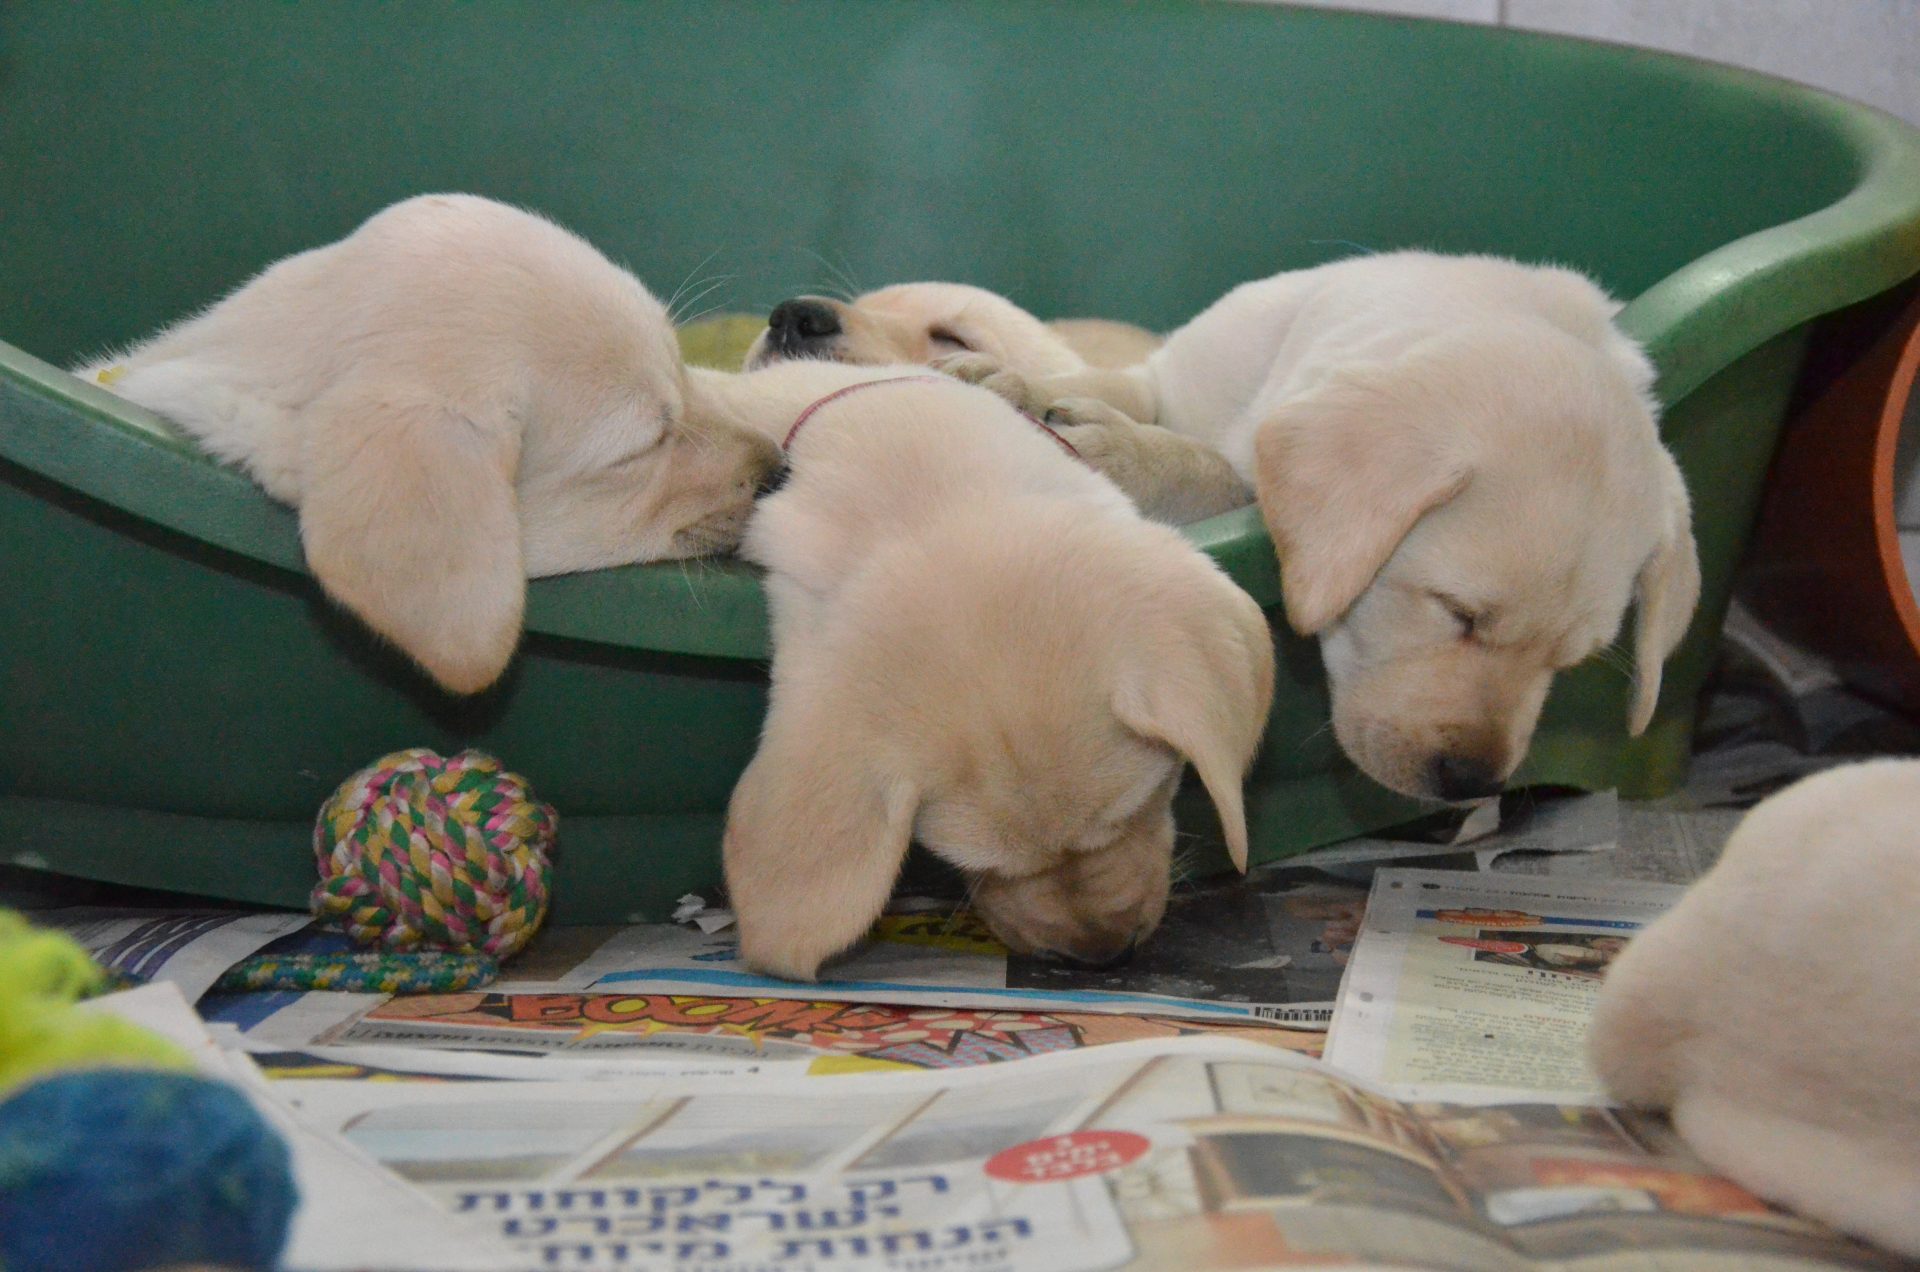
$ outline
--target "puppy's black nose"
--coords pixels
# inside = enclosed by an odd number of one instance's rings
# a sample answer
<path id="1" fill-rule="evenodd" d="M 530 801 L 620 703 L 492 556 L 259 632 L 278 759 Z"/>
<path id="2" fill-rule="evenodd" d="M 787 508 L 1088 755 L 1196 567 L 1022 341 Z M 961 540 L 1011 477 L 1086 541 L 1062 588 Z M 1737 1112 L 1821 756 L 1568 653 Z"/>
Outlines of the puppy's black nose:
<path id="1" fill-rule="evenodd" d="M 1462 802 L 1498 795 L 1503 787 L 1503 779 L 1493 766 L 1476 757 L 1441 754 L 1432 762 L 1432 777 L 1434 785 L 1441 798 L 1453 802 Z"/>
<path id="2" fill-rule="evenodd" d="M 840 334 L 841 327 L 837 313 L 826 302 L 805 298 L 786 300 L 775 307 L 769 316 L 768 323 L 773 343 L 783 350 L 802 348 Z"/>
<path id="3" fill-rule="evenodd" d="M 1080 971 L 1101 972 L 1116 970 L 1130 962 L 1136 954 L 1138 941 L 1132 938 L 1117 952 L 1104 958 L 1097 956 L 1085 958 L 1064 954 L 1055 954 L 1058 961 L 1069 968 Z"/>

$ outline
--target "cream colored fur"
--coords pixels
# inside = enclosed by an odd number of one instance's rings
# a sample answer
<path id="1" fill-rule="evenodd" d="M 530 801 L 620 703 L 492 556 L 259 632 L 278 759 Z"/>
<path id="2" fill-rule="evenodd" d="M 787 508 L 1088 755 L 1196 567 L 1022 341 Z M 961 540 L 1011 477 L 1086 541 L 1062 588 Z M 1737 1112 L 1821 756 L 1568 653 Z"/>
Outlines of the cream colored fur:
<path id="1" fill-rule="evenodd" d="M 1135 326 L 1093 318 L 1044 322 L 997 294 L 965 284 L 926 282 L 891 286 L 863 294 L 849 302 L 811 295 L 793 299 L 823 307 L 836 316 L 837 330 L 794 350 L 783 350 L 770 330 L 757 337 L 746 359 L 751 369 L 794 357 L 869 366 L 911 362 L 933 365 L 991 389 L 1051 424 L 1092 465 L 1115 481 L 1147 517 L 1169 524 L 1187 524 L 1251 503 L 1254 492 L 1214 450 L 1166 431 L 1146 427 L 1094 396 L 1028 402 L 1026 384 L 1065 377 L 1115 388 L 1132 382 L 1110 370 L 1135 363 L 1160 346 L 1160 338 Z"/>
<path id="2" fill-rule="evenodd" d="M 297 507 L 308 565 L 327 592 L 455 692 L 479 691 L 500 676 L 519 638 L 526 578 L 729 550 L 739 541 L 759 482 L 780 460 L 768 435 L 797 407 L 768 403 L 758 416 L 703 390 L 714 381 L 684 372 L 665 309 L 645 288 L 583 241 L 538 216 L 470 195 L 413 198 L 377 214 L 345 240 L 282 260 L 217 304 L 123 353 L 75 371 L 166 417 L 213 455 L 244 470 L 277 499 Z"/>
<path id="3" fill-rule="evenodd" d="M 1739 825 L 1718 863 L 1670 911 L 1633 940 L 1607 973 L 1589 1040 L 1595 1068 L 1614 1095 L 1634 1105 L 1671 1110 L 1676 1129 L 1707 1162 L 1759 1194 L 1910 1256 L 1920 1257 L 1920 1012 L 1920 857 L 1914 835 L 1920 820 L 1920 760 L 1885 760 L 1853 765 L 1806 779 L 1757 806 Z"/>
<path id="4" fill-rule="evenodd" d="M 995 305 L 971 305 L 970 352 L 933 351 L 933 363 L 1068 427 L 1064 435 L 1149 509 L 1173 508 L 1180 492 L 1209 509 L 1251 486 L 1280 555 L 1287 615 L 1298 632 L 1319 636 L 1333 694 L 1333 728 L 1344 750 L 1377 781 L 1410 795 L 1461 798 L 1493 791 L 1523 759 L 1554 673 L 1598 653 L 1614 636 L 1631 601 L 1637 603 L 1635 685 L 1628 730 L 1643 732 L 1656 708 L 1663 662 L 1685 635 L 1700 587 L 1686 488 L 1656 432 L 1649 363 L 1612 322 L 1617 305 L 1581 274 L 1498 259 L 1403 252 L 1361 257 L 1247 284 L 1226 295 L 1130 370 L 1051 370 L 1067 353 L 1030 316 L 1008 321 Z M 892 289 L 886 305 L 938 308 L 943 292 L 916 302 Z"/>
<path id="5" fill-rule="evenodd" d="M 767 568 L 775 651 L 771 704 L 760 749 L 733 794 L 725 838 L 726 875 L 747 961 L 763 971 L 803 979 L 862 936 L 885 902 L 912 838 L 971 875 L 974 906 L 1007 945 L 1101 963 L 1119 954 L 1155 927 L 1166 903 L 1173 832 L 1170 802 L 1183 764 L 1191 759 L 1214 801 L 1234 860 L 1244 868 L 1246 844 L 1240 785 L 1266 721 L 1274 677 L 1270 633 L 1257 606 L 1176 532 L 1143 520 L 1122 493 L 990 393 L 951 380 L 868 387 L 823 406 L 793 441 L 789 484 L 760 503 L 741 551 Z M 741 381 L 820 387 L 849 368 L 802 360 L 747 374 Z M 864 377 L 915 375 L 915 367 L 863 372 Z"/>

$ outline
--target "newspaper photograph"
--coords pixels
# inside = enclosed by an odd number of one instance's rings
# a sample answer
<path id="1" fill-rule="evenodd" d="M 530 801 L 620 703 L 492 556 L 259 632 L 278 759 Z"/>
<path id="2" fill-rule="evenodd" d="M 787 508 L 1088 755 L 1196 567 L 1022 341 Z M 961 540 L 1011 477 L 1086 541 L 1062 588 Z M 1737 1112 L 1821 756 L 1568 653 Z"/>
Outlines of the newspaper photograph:
<path id="1" fill-rule="evenodd" d="M 1601 1090 L 1585 1059 L 1584 1038 L 1605 968 L 1639 929 L 1670 907 L 1685 890 L 1679 885 L 1637 881 L 1386 868 L 1377 872 L 1325 1056 L 1339 1070 L 1383 1085 L 1404 1097 L 1472 1101 L 1526 1093 L 1573 1102 L 1597 1101 Z"/>
<path id="2" fill-rule="evenodd" d="M 805 999 L 731 998 L 645 994 L 469 992 L 399 997 L 381 1003 L 324 1036 L 324 1048 L 470 1050 L 562 1058 L 677 1057 L 694 1060 L 798 1066 L 811 1074 L 873 1069 L 944 1069 L 996 1063 L 1120 1042 L 1198 1035 L 1231 1036 L 1317 1055 L 1325 1035 L 1317 1031 L 1085 1013 L 1048 1013 L 955 1008 L 919 1008 Z"/>
<path id="3" fill-rule="evenodd" d="M 568 980 L 596 990 L 658 995 L 841 999 L 959 1009 L 1149 1015 L 1170 1018 L 1325 1028 L 1366 896 L 1365 888 L 1311 871 L 1279 867 L 1259 870 L 1246 879 L 1176 891 L 1160 927 L 1131 962 L 1110 971 L 1079 970 L 1046 958 L 1011 954 L 971 915 L 930 912 L 886 915 L 878 922 L 867 944 L 825 968 L 817 983 L 801 984 L 758 975 L 739 962 L 736 932 L 669 925 L 645 925 L 621 929 L 572 970 Z"/>
<path id="4" fill-rule="evenodd" d="M 76 940 L 102 967 L 132 983 L 163 981 L 177 985 L 190 1003 L 200 998 L 229 968 L 275 941 L 307 927 L 311 917 L 301 913 L 224 910 L 167 911 L 132 908 L 68 907 L 33 911 L 34 924 L 62 931 Z"/>
<path id="5" fill-rule="evenodd" d="M 1185 1038 L 1050 1055 L 1015 1066 L 819 1079 L 713 1077 L 572 1083 L 476 1082 L 432 1084 L 314 1081 L 277 1084 L 308 1121 L 376 1160 L 460 1218 L 513 1243 L 527 1267 L 792 1270 L 824 1268 L 1062 1272 L 1101 1269 L 1412 1266 L 1461 1271 L 1896 1268 L 1900 1264 L 1772 1208 L 1700 1165 L 1660 1123 L 1601 1108 L 1543 1102 L 1484 1105 L 1397 1101 L 1301 1056 L 1232 1039 Z"/>

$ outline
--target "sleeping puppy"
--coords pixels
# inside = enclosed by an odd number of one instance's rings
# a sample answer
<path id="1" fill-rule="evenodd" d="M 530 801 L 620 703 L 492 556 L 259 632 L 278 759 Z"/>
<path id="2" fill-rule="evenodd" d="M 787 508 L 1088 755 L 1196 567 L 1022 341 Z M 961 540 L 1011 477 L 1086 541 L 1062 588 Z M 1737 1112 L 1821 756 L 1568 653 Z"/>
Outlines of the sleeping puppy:
<path id="1" fill-rule="evenodd" d="M 741 552 L 767 569 L 775 651 L 770 706 L 760 747 L 732 796 L 725 835 L 725 873 L 747 962 L 764 972 L 810 980 L 823 961 L 857 942 L 881 911 L 913 839 L 971 876 L 972 905 L 1007 946 L 1101 966 L 1122 958 L 1157 925 L 1166 904 L 1174 830 L 1170 800 L 1189 759 L 1213 799 L 1233 861 L 1244 871 L 1247 845 L 1240 786 L 1268 716 L 1274 671 L 1270 632 L 1257 605 L 1175 531 L 1143 520 L 1120 491 L 994 393 L 905 367 L 864 374 L 885 381 L 844 388 L 846 367 L 795 361 L 740 377 L 809 386 L 826 396 L 797 416 L 786 485 L 760 502 Z"/>
<path id="2" fill-rule="evenodd" d="M 1656 708 L 1663 661 L 1685 637 L 1700 583 L 1685 484 L 1656 432 L 1650 364 L 1611 321 L 1618 305 L 1580 274 L 1497 259 L 1402 252 L 1356 258 L 1241 286 L 1203 312 L 1132 369 L 1038 370 L 1058 357 L 996 335 L 973 335 L 974 351 L 937 357 L 937 364 L 1051 420 L 1101 421 L 1061 431 L 1126 488 L 1153 487 L 1152 473 L 1217 483 L 1216 463 L 1252 487 L 1280 557 L 1286 613 L 1297 632 L 1319 637 L 1332 691 L 1334 731 L 1344 751 L 1377 782 L 1409 795 L 1459 801 L 1495 794 L 1524 757 L 1553 675 L 1605 648 L 1634 602 L 1636 662 L 1629 731 L 1642 733 Z M 976 306 L 977 322 L 998 311 Z"/>
<path id="3" fill-rule="evenodd" d="M 744 366 L 749 370 L 791 359 L 842 361 L 859 365 L 926 363 L 954 353 L 980 352 L 1025 375 L 1043 376 L 1136 365 L 1161 344 L 1158 336 L 1129 324 L 1100 319 L 1041 320 L 996 293 L 963 283 L 927 282 L 891 286 L 866 293 L 849 302 L 809 294 L 784 301 L 770 312 L 767 329 L 750 346 Z"/>
<path id="4" fill-rule="evenodd" d="M 1589 1040 L 1594 1067 L 1614 1096 L 1634 1105 L 1671 1110 L 1675 1127 L 1706 1162 L 1761 1195 L 1912 1257 L 1920 1253 L 1920 1100 L 1920 993 L 1911 972 L 1920 962 L 1920 855 L 1914 851 L 1914 824 L 1920 820 L 1920 761 L 1883 759 L 1810 777 L 1761 803 L 1742 821 L 1717 864 L 1670 911 L 1632 940 L 1605 978 Z"/>
<path id="5" fill-rule="evenodd" d="M 1161 345 L 1158 336 L 1127 324 L 1096 319 L 1068 319 L 1047 324 L 997 294 L 963 284 L 930 282 L 890 286 L 845 302 L 817 296 L 799 296 L 777 305 L 747 354 L 748 369 L 790 360 L 830 361 L 858 365 L 916 362 L 935 366 L 989 388 L 1025 409 L 1031 404 L 1090 464 L 1116 482 L 1146 516 L 1168 524 L 1187 524 L 1252 503 L 1253 491 L 1215 449 L 1163 430 L 1147 428 L 1097 399 L 1084 396 L 1038 400 L 1028 391 L 1028 383 L 1076 380 L 1139 362 Z"/>
<path id="6" fill-rule="evenodd" d="M 379 213 L 343 241 L 281 260 L 211 308 L 118 355 L 74 372 L 162 415 L 213 456 L 238 466 L 276 498 L 297 508 L 308 566 L 327 593 L 456 693 L 478 692 L 503 673 L 519 637 L 527 577 L 727 551 L 739 542 L 758 486 L 779 464 L 779 451 L 725 384 L 684 371 L 665 309 L 644 287 L 583 241 L 540 217 L 471 195 L 415 197 Z M 791 418 L 791 403 L 769 403 L 768 418 Z"/>

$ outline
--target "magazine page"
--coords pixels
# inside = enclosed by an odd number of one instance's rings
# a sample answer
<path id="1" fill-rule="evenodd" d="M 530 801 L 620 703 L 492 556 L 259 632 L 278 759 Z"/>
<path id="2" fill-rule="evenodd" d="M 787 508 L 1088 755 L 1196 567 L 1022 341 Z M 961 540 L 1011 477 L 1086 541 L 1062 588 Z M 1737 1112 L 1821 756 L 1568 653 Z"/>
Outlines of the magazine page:
<path id="1" fill-rule="evenodd" d="M 1600 1100 L 1599 1086 L 1585 1059 L 1584 1038 L 1604 969 L 1637 930 L 1666 910 L 1685 890 L 1679 885 L 1618 880 L 1385 868 L 1377 873 L 1326 1053 L 1329 1064 L 1408 1098 L 1477 1101 L 1530 1094 L 1578 1103 Z"/>
<path id="2" fill-rule="evenodd" d="M 1469 1201 L 1477 1219 L 1535 1268 L 1612 1272 L 1787 1272 L 1817 1268 L 1896 1269 L 1907 1265 L 1818 1225 L 1776 1209 L 1711 1170 L 1684 1145 L 1663 1118 L 1591 1105 L 1544 1103 L 1481 1105 L 1415 1102 L 1403 1106 L 1418 1123 L 1443 1170 Z"/>
<path id="3" fill-rule="evenodd" d="M 801 999 L 823 998 L 933 1007 L 1046 1012 L 1115 1013 L 1231 1023 L 1268 1023 L 1323 1029 L 1330 1016 L 1366 889 L 1310 871 L 1282 868 L 1259 869 L 1250 878 L 1176 891 L 1161 926 L 1128 965 L 1106 972 L 1076 970 L 1052 960 L 1011 954 L 970 915 L 929 912 L 885 915 L 869 941 L 852 954 L 825 967 L 818 983 L 802 984 L 756 975 L 739 962 L 736 932 L 657 924 L 623 929 L 573 969 L 569 980 L 599 990 L 649 994 Z"/>
<path id="4" fill-rule="evenodd" d="M 790 1270 L 818 1268 L 1072 1272 L 1077 1269 L 1418 1268 L 1463 1272 L 1522 1272 L 1559 1267 L 1628 1272 L 1892 1267 L 1897 1265 L 1770 1208 L 1707 1170 L 1666 1134 L 1599 1108 L 1533 1103 L 1494 1106 L 1402 1103 L 1296 1055 L 1235 1041 L 1185 1038 L 1042 1057 L 1017 1066 L 834 1079 L 720 1078 L 557 1083 L 282 1083 L 305 1114 L 436 1198 L 454 1215 L 482 1219 L 519 1249 L 530 1266 Z"/>
<path id="5" fill-rule="evenodd" d="M 98 964 L 134 982 L 164 981 L 177 985 L 189 1002 L 199 999 L 230 967 L 278 939 L 308 927 L 310 915 L 287 912 L 253 912 L 234 910 L 192 910 L 170 911 L 137 908 L 67 907 L 30 911 L 30 922 L 64 932 L 82 945 Z"/>
<path id="6" fill-rule="evenodd" d="M 1122 1042 L 1200 1034 L 1229 1036 L 1317 1055 L 1325 1034 L 1315 1031 L 1100 1014 L 893 1006 L 800 998 L 739 998 L 639 993 L 500 993 L 489 991 L 395 997 L 326 1032 L 326 1046 L 473 1049 L 557 1058 L 679 1057 L 684 1062 L 780 1064 L 817 1074 L 888 1068 L 958 1068 Z"/>
<path id="7" fill-rule="evenodd" d="M 282 1085 L 302 1111 L 461 1215 L 484 1218 L 523 1252 L 530 1266 L 689 1269 L 719 1266 L 779 1270 L 804 1268 L 1029 1269 L 1063 1272 L 1124 1266 L 1136 1253 L 1108 1177 L 1142 1162 L 1154 1145 L 1141 1130 L 1104 1129 L 1115 1103 L 1139 1102 L 1141 1078 L 1165 1061 L 1204 1063 L 1207 1058 L 1291 1057 L 1232 1040 L 1175 1040 L 1036 1059 L 1017 1066 L 831 1080 L 775 1077 L 641 1080 L 590 1084 L 473 1082 L 436 1085 L 313 1081 Z M 1202 1112 L 1200 1103 L 1154 1098 L 1176 1114 Z"/>

